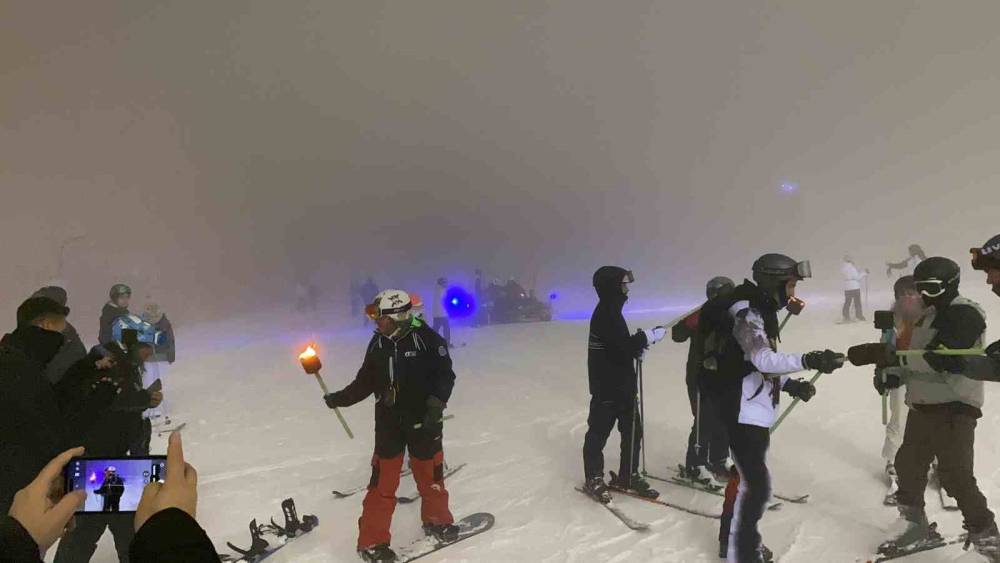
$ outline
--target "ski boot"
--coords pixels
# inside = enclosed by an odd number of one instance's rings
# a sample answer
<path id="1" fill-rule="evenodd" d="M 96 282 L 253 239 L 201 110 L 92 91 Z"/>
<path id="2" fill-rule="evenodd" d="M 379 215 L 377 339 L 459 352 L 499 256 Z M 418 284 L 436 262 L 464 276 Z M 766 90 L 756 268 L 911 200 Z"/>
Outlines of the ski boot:
<path id="1" fill-rule="evenodd" d="M 891 462 L 887 462 L 885 469 L 885 472 L 888 478 L 893 481 L 897 480 L 898 476 L 894 464 Z"/>
<path id="2" fill-rule="evenodd" d="M 773 552 L 762 543 L 758 547 L 756 555 L 755 563 L 773 563 L 774 559 Z"/>
<path id="3" fill-rule="evenodd" d="M 937 539 L 941 537 L 936 531 L 936 526 L 929 523 L 923 508 L 910 506 L 898 505 L 900 516 L 890 527 L 888 531 L 888 539 L 879 546 L 877 552 L 882 555 L 891 555 L 898 550 L 919 542 Z"/>
<path id="4" fill-rule="evenodd" d="M 397 561 L 397 555 L 389 546 L 389 544 L 380 544 L 357 551 L 363 561 L 374 563 L 391 563 Z"/>
<path id="5" fill-rule="evenodd" d="M 685 467 L 682 469 L 681 476 L 689 480 L 702 486 L 714 489 L 721 489 L 726 485 L 726 481 L 719 482 L 715 473 L 706 466 L 700 465 L 695 467 Z"/>
<path id="6" fill-rule="evenodd" d="M 633 473 L 631 477 L 626 480 L 619 477 L 614 472 L 610 472 L 611 478 L 611 487 L 623 490 L 629 493 L 648 498 L 655 499 L 659 497 L 659 492 L 651 488 L 650 484 L 638 473 Z"/>
<path id="7" fill-rule="evenodd" d="M 584 491 L 595 500 L 603 504 L 607 504 L 611 502 L 612 498 L 610 491 L 602 477 L 597 476 L 591 478 L 586 481 L 583 487 Z"/>
<path id="8" fill-rule="evenodd" d="M 425 536 L 429 536 L 441 543 L 450 543 L 456 541 L 459 536 L 459 527 L 453 524 L 433 524 L 425 523 L 422 528 Z"/>
<path id="9" fill-rule="evenodd" d="M 982 530 L 974 531 L 969 531 L 965 545 L 966 550 L 971 544 L 976 552 L 984 557 L 992 563 L 1000 562 L 1000 533 L 995 523 L 993 523 Z"/>

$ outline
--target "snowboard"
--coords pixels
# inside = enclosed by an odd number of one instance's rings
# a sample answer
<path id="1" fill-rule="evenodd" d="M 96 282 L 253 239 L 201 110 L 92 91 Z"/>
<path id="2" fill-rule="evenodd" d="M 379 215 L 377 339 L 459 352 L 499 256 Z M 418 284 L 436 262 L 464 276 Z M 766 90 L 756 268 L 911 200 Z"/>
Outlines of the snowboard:
<path id="1" fill-rule="evenodd" d="M 487 531 L 492 528 L 495 522 L 494 515 L 487 513 L 476 513 L 465 517 L 455 523 L 459 528 L 459 535 L 456 540 L 449 542 L 439 542 L 431 537 L 427 537 L 417 540 L 398 551 L 396 563 L 404 563 L 416 560 Z"/>

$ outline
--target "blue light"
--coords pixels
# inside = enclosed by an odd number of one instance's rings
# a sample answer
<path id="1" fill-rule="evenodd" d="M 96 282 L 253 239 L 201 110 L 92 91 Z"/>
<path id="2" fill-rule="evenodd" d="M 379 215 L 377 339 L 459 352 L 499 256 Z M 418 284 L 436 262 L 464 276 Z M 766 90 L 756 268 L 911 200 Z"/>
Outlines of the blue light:
<path id="1" fill-rule="evenodd" d="M 798 183 L 786 182 L 782 183 L 780 187 L 782 192 L 787 193 L 793 193 L 797 191 L 799 187 Z"/>
<path id="2" fill-rule="evenodd" d="M 443 304 L 447 315 L 451 318 L 459 318 L 471 316 L 475 312 L 476 304 L 474 296 L 460 286 L 452 286 L 446 289 L 442 304 Z"/>
<path id="3" fill-rule="evenodd" d="M 549 299 L 551 300 L 555 300 L 558 298 L 558 294 L 556 292 L 552 292 L 551 294 L 550 292 Z"/>

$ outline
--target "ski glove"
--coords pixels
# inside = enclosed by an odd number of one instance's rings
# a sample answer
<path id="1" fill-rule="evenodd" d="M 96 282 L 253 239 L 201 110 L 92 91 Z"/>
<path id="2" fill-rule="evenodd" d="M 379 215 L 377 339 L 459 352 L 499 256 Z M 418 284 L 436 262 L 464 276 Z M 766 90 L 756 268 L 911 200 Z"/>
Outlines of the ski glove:
<path id="1" fill-rule="evenodd" d="M 957 356 L 950 356 L 926 352 L 923 357 L 927 364 L 937 372 L 945 372 L 955 374 L 961 374 L 964 370 L 965 363 L 961 357 Z"/>
<path id="2" fill-rule="evenodd" d="M 856 366 L 874 365 L 880 368 L 899 366 L 899 360 L 895 349 L 891 344 L 885 343 L 867 343 L 853 346 L 848 349 L 848 357 L 851 363 Z"/>
<path id="3" fill-rule="evenodd" d="M 664 338 L 666 334 L 666 329 L 662 327 L 655 327 L 649 330 L 643 330 L 646 337 L 647 343 L 647 347 L 655 344 Z"/>
<path id="4" fill-rule="evenodd" d="M 428 396 L 426 403 L 426 412 L 422 422 L 422 429 L 427 430 L 437 430 L 442 427 L 443 411 L 447 405 L 435 396 Z"/>
<path id="5" fill-rule="evenodd" d="M 816 393 L 816 388 L 811 382 L 801 379 L 789 379 L 782 388 L 785 392 L 792 396 L 802 400 L 804 402 L 808 402 Z"/>
<path id="6" fill-rule="evenodd" d="M 332 409 L 338 407 L 343 406 L 342 401 L 342 396 L 340 392 L 329 393 L 324 395 L 324 399 L 328 408 Z"/>
<path id="7" fill-rule="evenodd" d="M 845 359 L 844 355 L 836 353 L 828 349 L 823 351 L 815 351 L 807 353 L 802 356 L 802 363 L 804 368 L 810 370 L 816 370 L 828 374 L 842 367 L 844 363 Z"/>
<path id="8" fill-rule="evenodd" d="M 874 386 L 880 395 L 884 395 L 886 391 L 898 388 L 902 385 L 902 381 L 898 374 L 891 370 L 885 370 L 877 369 L 873 381 Z M 885 381 L 883 383 L 883 373 L 885 377 Z"/>

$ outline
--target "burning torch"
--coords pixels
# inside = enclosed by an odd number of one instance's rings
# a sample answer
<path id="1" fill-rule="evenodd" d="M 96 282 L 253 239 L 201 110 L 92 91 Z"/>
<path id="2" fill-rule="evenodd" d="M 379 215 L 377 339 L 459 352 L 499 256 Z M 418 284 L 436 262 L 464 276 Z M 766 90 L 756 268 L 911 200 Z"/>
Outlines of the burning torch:
<path id="1" fill-rule="evenodd" d="M 325 396 L 330 393 L 325 383 L 320 374 L 320 370 L 322 366 L 319 356 L 315 349 L 310 344 L 304 352 L 298 356 L 305 373 L 314 375 L 322 390 Z M 354 436 L 347 423 L 338 408 L 334 407 L 333 409 L 349 438 L 353 439 Z"/>

